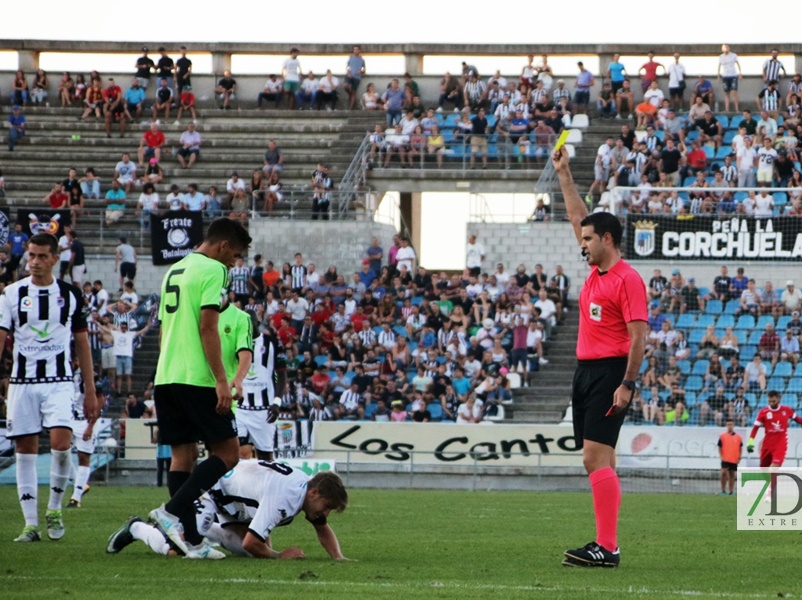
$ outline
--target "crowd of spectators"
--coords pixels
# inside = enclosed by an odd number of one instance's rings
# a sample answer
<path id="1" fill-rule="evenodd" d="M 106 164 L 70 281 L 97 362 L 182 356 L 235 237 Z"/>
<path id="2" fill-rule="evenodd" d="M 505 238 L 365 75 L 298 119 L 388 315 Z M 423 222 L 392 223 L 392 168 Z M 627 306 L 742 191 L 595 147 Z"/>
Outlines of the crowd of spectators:
<path id="1" fill-rule="evenodd" d="M 733 419 L 740 426 L 747 425 L 757 406 L 765 403 L 764 394 L 772 389 L 788 393 L 785 403 L 795 406 L 797 394 L 802 393 L 802 373 L 797 372 L 802 340 L 802 292 L 788 279 L 780 292 L 771 281 L 763 281 L 761 287 L 739 267 L 733 278 L 725 265 L 707 287 L 697 286 L 695 277 L 684 278 L 679 269 L 673 269 L 668 279 L 657 268 L 648 284 L 650 310 L 645 359 L 640 372 L 639 390 L 630 412 L 630 420 L 636 423 L 685 425 L 689 423 L 722 425 L 724 420 Z"/>
<path id="2" fill-rule="evenodd" d="M 492 273 L 483 272 L 484 251 L 473 235 L 466 248 L 470 266 L 460 275 L 433 274 L 419 264 L 408 240 L 396 236 L 386 251 L 375 237 L 367 248 L 359 271 L 339 274 L 333 265 L 321 272 L 298 252 L 291 261 L 279 266 L 257 254 L 248 266 L 242 258 L 230 272 L 230 300 L 252 315 L 260 327 L 272 329 L 285 350 L 289 387 L 282 404 L 285 418 L 335 419 L 362 418 L 380 421 L 437 421 L 475 422 L 504 416 L 504 405 L 510 402 L 513 377 L 526 386 L 540 367 L 548 363 L 543 350 L 568 311 L 570 282 L 559 265 L 550 278 L 539 264 L 531 274 L 522 264 L 511 274 L 499 263 Z"/>

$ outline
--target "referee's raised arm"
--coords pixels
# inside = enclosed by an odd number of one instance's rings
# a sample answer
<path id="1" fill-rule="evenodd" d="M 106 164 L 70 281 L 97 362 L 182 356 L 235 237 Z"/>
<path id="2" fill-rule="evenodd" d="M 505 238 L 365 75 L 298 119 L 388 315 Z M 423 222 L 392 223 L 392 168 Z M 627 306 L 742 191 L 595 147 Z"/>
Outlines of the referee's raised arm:
<path id="1" fill-rule="evenodd" d="M 561 189 L 569 220 L 573 227 L 578 242 L 581 243 L 581 222 L 589 213 L 586 205 L 580 196 L 573 179 L 569 164 L 569 158 L 567 152 L 564 147 L 555 151 L 552 156 L 552 160 L 559 177 Z"/>

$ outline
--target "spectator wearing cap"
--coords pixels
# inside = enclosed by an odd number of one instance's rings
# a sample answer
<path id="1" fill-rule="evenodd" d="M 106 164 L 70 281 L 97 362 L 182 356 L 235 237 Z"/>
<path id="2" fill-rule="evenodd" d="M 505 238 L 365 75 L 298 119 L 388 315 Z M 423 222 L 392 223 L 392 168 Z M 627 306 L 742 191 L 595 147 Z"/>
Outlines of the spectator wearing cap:
<path id="1" fill-rule="evenodd" d="M 151 73 L 155 68 L 155 64 L 153 60 L 149 58 L 147 46 L 142 48 L 143 55 L 137 59 L 135 65 L 136 73 L 136 77 L 139 81 L 141 87 L 146 90 L 150 80 Z"/>
<path id="2" fill-rule="evenodd" d="M 7 121 L 8 122 L 9 132 L 8 145 L 9 151 L 14 151 L 14 147 L 21 138 L 25 136 L 27 124 L 26 118 L 19 105 L 15 104 L 12 108 L 12 112 Z"/>
<path id="3" fill-rule="evenodd" d="M 795 287 L 795 284 L 793 280 L 787 280 L 785 289 L 782 293 L 780 299 L 780 304 L 776 316 L 787 315 L 799 310 L 802 305 L 802 291 Z"/>
<path id="4" fill-rule="evenodd" d="M 681 299 L 680 312 L 683 313 L 690 312 L 695 313 L 704 310 L 705 302 L 704 297 L 700 294 L 700 290 L 695 284 L 695 277 L 691 277 L 687 280 L 687 284 L 681 289 Z"/>

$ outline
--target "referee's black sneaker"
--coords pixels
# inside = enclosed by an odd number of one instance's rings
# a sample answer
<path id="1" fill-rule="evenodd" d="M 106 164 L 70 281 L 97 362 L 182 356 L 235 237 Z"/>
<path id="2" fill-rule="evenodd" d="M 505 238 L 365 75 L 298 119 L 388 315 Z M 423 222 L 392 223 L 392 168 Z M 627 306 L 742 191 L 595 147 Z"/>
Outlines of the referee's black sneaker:
<path id="1" fill-rule="evenodd" d="M 564 566 L 589 567 L 599 567 L 614 568 L 619 566 L 620 562 L 620 553 L 618 549 L 613 552 L 609 551 L 594 541 L 587 544 L 581 548 L 564 551 L 565 558 L 562 563 Z"/>

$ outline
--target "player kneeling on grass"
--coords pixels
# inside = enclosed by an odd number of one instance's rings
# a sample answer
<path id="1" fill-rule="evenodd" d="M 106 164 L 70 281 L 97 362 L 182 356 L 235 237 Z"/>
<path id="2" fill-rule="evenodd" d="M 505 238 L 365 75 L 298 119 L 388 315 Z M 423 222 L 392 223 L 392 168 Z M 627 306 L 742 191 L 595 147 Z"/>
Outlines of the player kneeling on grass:
<path id="1" fill-rule="evenodd" d="M 186 558 L 224 558 L 225 554 L 211 547 L 210 542 L 219 544 L 225 549 L 240 556 L 274 559 L 296 559 L 305 557 L 303 550 L 295 546 L 279 551 L 273 549 L 270 536 L 274 528 L 289 524 L 302 511 L 315 529 L 320 543 L 330 556 L 337 560 L 347 560 L 342 553 L 336 536 L 326 520 L 331 511 L 342 512 L 347 506 L 348 496 L 340 477 L 332 472 L 321 472 L 310 479 L 306 474 L 280 463 L 245 459 L 239 463 L 196 502 L 198 532 L 205 537 L 199 551 L 193 550 Z M 147 524 L 137 517 L 133 517 L 109 538 L 107 553 L 117 553 L 136 540 L 144 541 L 154 552 L 165 555 L 177 555 L 181 552 L 155 527 Z"/>

